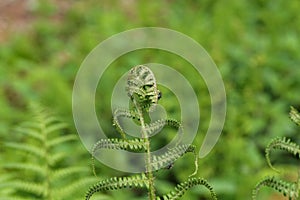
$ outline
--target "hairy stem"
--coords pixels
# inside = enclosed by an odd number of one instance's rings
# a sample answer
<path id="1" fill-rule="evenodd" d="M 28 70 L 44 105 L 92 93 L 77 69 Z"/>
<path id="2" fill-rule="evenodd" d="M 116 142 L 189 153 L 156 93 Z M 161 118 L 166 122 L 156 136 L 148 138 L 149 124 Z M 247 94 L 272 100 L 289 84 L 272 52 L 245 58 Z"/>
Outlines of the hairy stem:
<path id="1" fill-rule="evenodd" d="M 142 133 L 142 137 L 145 138 L 146 148 L 146 159 L 145 157 L 146 163 L 146 171 L 147 177 L 149 181 L 149 190 L 148 194 L 149 200 L 155 200 L 156 198 L 154 183 L 154 176 L 152 172 L 152 166 L 151 155 L 150 142 L 147 132 L 145 128 L 145 123 L 143 113 L 143 111 L 135 100 L 134 101 L 135 106 L 136 104 L 137 111 L 140 118 L 141 128 Z"/>

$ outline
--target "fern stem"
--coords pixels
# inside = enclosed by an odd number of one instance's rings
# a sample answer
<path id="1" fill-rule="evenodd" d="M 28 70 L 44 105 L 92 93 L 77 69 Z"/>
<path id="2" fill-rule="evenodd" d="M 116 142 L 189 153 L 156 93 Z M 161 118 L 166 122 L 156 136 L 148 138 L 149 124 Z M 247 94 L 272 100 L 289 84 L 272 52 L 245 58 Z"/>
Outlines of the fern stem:
<path id="1" fill-rule="evenodd" d="M 47 137 L 48 135 L 45 130 L 46 130 L 46 124 L 44 123 L 45 119 L 42 119 L 41 122 L 41 132 L 43 136 L 43 145 L 45 153 L 44 161 L 45 163 L 45 175 L 44 186 L 45 184 L 44 198 L 47 199 L 51 200 L 52 199 L 50 191 L 51 191 L 50 184 L 50 174 L 49 157 L 49 146 L 47 144 L 48 139 Z"/>
<path id="2" fill-rule="evenodd" d="M 155 200 L 156 198 L 154 182 L 154 176 L 152 172 L 152 167 L 151 154 L 150 141 L 147 133 L 144 119 L 143 115 L 143 111 L 134 98 L 133 101 L 137 109 L 138 114 L 140 119 L 141 126 L 142 136 L 145 140 L 146 152 L 146 171 L 147 177 L 149 181 L 149 189 L 148 194 L 149 200 Z"/>

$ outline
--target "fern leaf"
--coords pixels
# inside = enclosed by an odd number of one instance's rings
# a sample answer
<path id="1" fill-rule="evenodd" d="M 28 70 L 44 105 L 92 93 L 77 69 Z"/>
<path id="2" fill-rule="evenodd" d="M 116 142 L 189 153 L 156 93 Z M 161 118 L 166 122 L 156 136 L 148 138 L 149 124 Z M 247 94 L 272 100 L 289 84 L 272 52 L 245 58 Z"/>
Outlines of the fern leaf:
<path id="1" fill-rule="evenodd" d="M 284 137 L 283 138 L 278 137 L 274 139 L 268 144 L 268 145 L 265 151 L 265 154 L 268 165 L 274 170 L 278 172 L 278 170 L 274 168 L 272 164 L 271 165 L 270 156 L 270 151 L 273 149 L 278 149 L 286 151 L 290 153 L 299 158 L 300 154 L 300 146 L 295 143 L 291 142 L 291 140 Z"/>
<path id="2" fill-rule="evenodd" d="M 55 133 L 53 132 L 64 129 L 68 127 L 68 124 L 66 123 L 58 122 L 60 123 L 55 123 L 47 126 L 45 130 L 45 134 L 47 134 L 47 135 L 51 133 Z"/>
<path id="3" fill-rule="evenodd" d="M 41 135 L 39 131 L 35 129 L 28 127 L 24 126 L 20 126 L 20 127 L 15 128 L 15 131 L 19 132 L 19 133 L 27 135 L 40 141 L 44 140 L 43 139 L 43 135 Z"/>
<path id="4" fill-rule="evenodd" d="M 148 137 L 151 137 L 152 136 L 160 130 L 166 125 L 166 120 L 158 120 L 154 122 L 149 124 L 145 124 L 145 132 L 146 132 Z"/>
<path id="5" fill-rule="evenodd" d="M 295 108 L 291 106 L 290 115 L 290 117 L 294 123 L 295 122 L 299 127 L 300 125 L 300 115 L 299 111 L 295 109 Z"/>
<path id="6" fill-rule="evenodd" d="M 63 159 L 67 157 L 68 156 L 67 153 L 63 152 L 57 152 L 59 153 L 54 153 L 48 157 L 48 163 L 50 166 L 54 166 L 55 165 Z"/>
<path id="7" fill-rule="evenodd" d="M 63 135 L 65 136 L 61 136 L 57 138 L 55 138 L 53 139 L 48 142 L 47 143 L 48 147 L 50 147 L 50 148 L 54 146 L 56 146 L 62 143 L 74 140 L 75 140 L 78 138 L 74 135 Z"/>
<path id="8" fill-rule="evenodd" d="M 6 143 L 5 142 L 5 146 L 11 148 L 22 151 L 32 154 L 41 158 L 43 158 L 45 154 L 45 152 L 41 149 L 35 146 L 30 145 L 26 144 L 10 142 Z"/>
<path id="9" fill-rule="evenodd" d="M 114 138 L 110 139 L 102 139 L 97 142 L 93 147 L 91 151 L 92 157 L 92 167 L 94 175 L 97 176 L 94 162 L 95 164 L 95 154 L 97 150 L 102 149 L 107 149 L 126 150 L 131 150 L 135 151 L 140 150 L 145 150 L 146 148 L 146 144 L 144 139 L 139 139 L 137 138 L 133 140 L 129 140 L 117 139 Z"/>
<path id="10" fill-rule="evenodd" d="M 87 172 L 88 170 L 86 168 L 80 167 L 69 167 L 67 168 L 63 168 L 53 171 L 51 178 L 51 181 L 54 182 L 58 180 L 71 175 L 76 174 L 83 172 Z"/>
<path id="11" fill-rule="evenodd" d="M 41 199 L 31 198 L 33 197 L 28 198 L 24 197 L 10 196 L 5 196 L 7 197 L 3 196 L 1 198 L 0 196 L 0 200 L 39 200 Z"/>
<path id="12" fill-rule="evenodd" d="M 189 178 L 188 180 L 184 182 L 177 185 L 174 190 L 167 194 L 162 196 L 163 197 L 157 197 L 157 200 L 176 200 L 182 197 L 186 191 L 190 189 L 190 188 L 198 185 L 202 185 L 206 187 L 210 192 L 212 199 L 217 200 L 217 198 L 216 194 L 213 189 L 213 187 L 209 184 L 207 180 L 202 178 Z"/>
<path id="13" fill-rule="evenodd" d="M 10 174 L 1 174 L 0 179 L 0 186 L 1 188 L 1 183 L 7 182 L 8 180 L 12 179 L 12 175 Z"/>
<path id="14" fill-rule="evenodd" d="M 96 178 L 94 177 L 90 177 L 86 178 L 82 178 L 76 181 L 71 183 L 72 184 L 67 184 L 66 186 L 54 189 L 51 191 L 53 196 L 60 197 L 57 199 L 66 199 L 66 198 L 71 196 L 73 197 L 75 196 L 72 196 L 78 189 L 80 189 L 85 186 L 88 185 L 93 184 L 96 180 Z"/>
<path id="15" fill-rule="evenodd" d="M 169 150 L 163 154 L 158 156 L 156 156 L 154 155 L 151 160 L 152 160 L 152 168 L 155 170 L 157 170 L 171 163 L 171 164 L 181 157 L 185 154 L 190 152 L 194 154 L 195 158 L 195 170 L 193 174 L 191 176 L 196 174 L 198 169 L 198 157 L 196 151 L 196 147 L 193 145 L 179 145 Z"/>
<path id="16" fill-rule="evenodd" d="M 145 130 L 148 136 L 150 137 L 156 133 L 157 131 L 161 130 L 164 126 L 168 126 L 173 127 L 180 130 L 181 128 L 181 132 L 180 135 L 183 132 L 181 124 L 176 120 L 172 119 L 165 119 L 161 120 L 158 120 L 152 123 L 148 124 L 145 125 Z"/>
<path id="17" fill-rule="evenodd" d="M 181 123 L 174 119 L 167 119 L 166 122 L 167 125 L 173 127 L 175 127 L 177 129 L 181 128 L 181 126 L 182 128 Z"/>
<path id="18" fill-rule="evenodd" d="M 24 170 L 31 171 L 38 174 L 42 176 L 46 174 L 45 168 L 37 165 L 36 164 L 28 163 L 9 163 L 1 165 L 3 168 L 12 169 Z"/>
<path id="19" fill-rule="evenodd" d="M 96 150 L 103 148 L 107 149 L 128 150 L 126 149 L 135 150 L 141 150 L 146 149 L 146 147 L 145 140 L 143 139 L 138 138 L 131 140 L 126 140 L 113 138 L 111 139 L 102 139 L 97 142 L 93 147 L 91 152 L 94 154 Z"/>
<path id="20" fill-rule="evenodd" d="M 55 123 L 64 121 L 62 119 L 54 115 L 49 115 L 47 116 L 48 117 L 44 116 L 43 121 L 46 125 L 54 124 Z"/>
<path id="21" fill-rule="evenodd" d="M 5 193 L 1 192 L 0 196 L 4 196 L 6 200 L 10 199 L 25 200 L 21 195 L 25 192 L 27 197 L 32 200 L 35 197 L 39 199 L 65 199 L 65 196 L 72 197 L 68 199 L 73 199 L 75 193 L 79 193 L 82 188 L 95 182 L 97 180 L 93 177 L 78 179 L 80 173 L 87 176 L 88 168 L 72 167 L 61 167 L 65 165 L 57 165 L 58 162 L 70 156 L 68 152 L 64 151 L 65 148 L 55 148 L 65 144 L 65 142 L 76 139 L 76 135 L 65 135 L 60 129 L 67 127 L 67 124 L 60 121 L 44 110 L 38 109 L 33 120 L 23 123 L 16 129 L 17 133 L 22 133 L 25 137 L 21 142 L 15 142 L 5 143 L 6 146 L 14 150 L 19 150 L 26 153 L 30 153 L 32 156 L 27 159 L 22 159 L 23 163 L 9 162 L 1 165 L 11 171 L 12 169 L 16 169 L 13 174 L 16 176 L 7 180 L 0 177 L 0 185 L 1 191 L 5 191 Z M 21 176 L 25 180 L 18 180 Z M 31 140 L 36 138 L 36 141 Z M 50 135 L 55 132 L 56 134 Z"/>
<path id="22" fill-rule="evenodd" d="M 93 194 L 97 192 L 110 190 L 114 190 L 131 187 L 140 187 L 140 188 L 144 187 L 148 188 L 149 186 L 148 180 L 145 174 L 140 174 L 142 175 L 137 175 L 129 177 L 115 177 L 105 180 L 99 182 L 93 186 L 89 188 L 88 193 L 87 191 L 85 200 L 89 200 Z"/>
<path id="23" fill-rule="evenodd" d="M 298 197 L 298 190 L 297 185 L 296 183 L 292 183 L 277 179 L 273 177 L 266 177 L 266 178 L 259 182 L 256 186 L 252 193 L 252 196 L 253 200 L 256 200 L 257 198 L 257 194 L 261 188 L 265 186 L 268 187 L 269 187 L 281 193 L 285 196 L 286 196 L 291 200 L 296 200 Z"/>
<path id="24" fill-rule="evenodd" d="M 41 196 L 45 190 L 44 191 L 44 186 L 38 183 L 27 181 L 12 181 L 4 184 L 6 187 L 10 187 L 27 192 L 37 195 Z"/>
<path id="25" fill-rule="evenodd" d="M 139 119 L 139 118 L 134 112 L 124 109 L 117 109 L 114 111 L 113 118 L 113 126 L 115 126 L 116 130 L 120 133 L 123 139 L 127 138 L 126 137 L 126 134 L 121 126 L 119 121 L 119 117 L 124 117 L 134 119 Z"/>

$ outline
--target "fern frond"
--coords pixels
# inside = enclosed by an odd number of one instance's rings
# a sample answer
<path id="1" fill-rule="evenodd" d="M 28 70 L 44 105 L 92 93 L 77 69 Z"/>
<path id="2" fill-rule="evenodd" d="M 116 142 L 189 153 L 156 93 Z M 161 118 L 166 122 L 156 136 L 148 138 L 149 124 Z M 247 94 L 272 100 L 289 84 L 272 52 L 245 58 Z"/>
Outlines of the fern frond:
<path id="1" fill-rule="evenodd" d="M 46 174 L 45 168 L 35 164 L 29 163 L 5 163 L 7 164 L 2 164 L 1 167 L 9 169 L 25 170 L 30 171 L 31 171 L 42 176 Z"/>
<path id="2" fill-rule="evenodd" d="M 64 129 L 68 127 L 68 124 L 67 123 L 59 122 L 58 123 L 54 123 L 50 125 L 46 126 L 45 130 L 44 130 L 47 135 L 51 133 L 55 133 L 53 132 L 58 131 Z"/>
<path id="3" fill-rule="evenodd" d="M 72 199 L 75 197 L 71 195 L 73 195 L 78 189 L 80 189 L 85 186 L 90 185 L 94 183 L 95 183 L 96 179 L 95 177 L 89 177 L 85 178 L 82 178 L 76 181 L 66 185 L 64 187 L 56 188 L 51 191 L 53 196 L 59 197 L 57 198 L 60 199 L 66 199 L 66 198 L 72 196 Z"/>
<path id="4" fill-rule="evenodd" d="M 27 192 L 37 195 L 42 195 L 45 190 L 44 187 L 44 185 L 34 182 L 28 181 L 13 181 L 9 182 L 2 184 L 6 186 L 6 187 L 10 187 Z"/>
<path id="5" fill-rule="evenodd" d="M 23 197 L 11 196 L 2 196 L 1 198 L 0 196 L 0 200 L 41 200 L 39 199 L 30 197 L 30 198 Z"/>
<path id="6" fill-rule="evenodd" d="M 24 134 L 28 136 L 36 139 L 40 141 L 44 140 L 43 139 L 43 136 L 39 133 L 41 132 L 37 130 L 29 127 L 24 126 L 20 126 L 14 129 L 14 130 L 21 134 Z"/>
<path id="7" fill-rule="evenodd" d="M 217 200 L 217 196 L 213 189 L 213 187 L 209 184 L 207 180 L 202 178 L 189 178 L 188 180 L 184 182 L 177 185 L 174 190 L 167 194 L 162 196 L 163 197 L 157 197 L 157 200 L 176 200 L 183 196 L 186 191 L 193 187 L 198 185 L 202 185 L 206 187 L 210 192 L 212 199 Z"/>
<path id="8" fill-rule="evenodd" d="M 196 147 L 193 145 L 180 145 L 168 150 L 168 151 L 163 154 L 158 156 L 152 156 L 152 168 L 155 170 L 157 170 L 171 163 L 171 164 L 181 157 L 185 154 L 190 152 L 194 154 L 195 158 L 195 170 L 193 174 L 191 176 L 196 174 L 198 169 L 198 157 L 196 151 Z"/>
<path id="9" fill-rule="evenodd" d="M 174 119 L 166 119 L 166 125 L 173 127 L 176 127 L 174 128 L 179 129 L 181 127 L 181 123 Z"/>
<path id="10" fill-rule="evenodd" d="M 94 161 L 95 154 L 98 149 L 106 149 L 125 150 L 138 151 L 145 150 L 145 164 L 146 174 L 143 174 L 130 177 L 115 177 L 100 182 L 91 187 L 86 194 L 86 200 L 89 200 L 93 194 L 100 191 L 113 190 L 129 187 L 146 187 L 148 191 L 148 196 L 150 200 L 156 200 L 155 177 L 152 170 L 158 170 L 163 167 L 172 166 L 177 159 L 189 152 L 193 153 L 195 157 L 195 171 L 192 175 L 197 174 L 198 164 L 198 157 L 194 146 L 177 144 L 174 148 L 169 149 L 161 155 L 155 155 L 151 153 L 150 137 L 152 136 L 166 126 L 170 126 L 179 130 L 180 141 L 182 139 L 183 131 L 182 125 L 177 121 L 173 119 L 164 119 L 149 123 L 149 117 L 158 101 L 161 97 L 161 93 L 157 88 L 156 80 L 152 71 L 146 66 L 139 65 L 131 69 L 128 75 L 126 89 L 128 95 L 131 101 L 132 110 L 116 109 L 113 114 L 113 124 L 122 137 L 122 139 L 103 139 L 96 143 L 91 150 L 92 158 L 92 165 L 94 174 L 96 175 Z M 191 178 L 186 181 L 176 186 L 174 191 L 162 197 L 156 198 L 159 200 L 172 200 L 179 199 L 188 190 L 193 186 L 202 185 L 208 188 L 213 199 L 217 199 L 212 187 L 204 178 Z M 135 119 L 138 121 L 141 128 L 140 132 L 144 139 L 126 140 L 126 134 L 121 122 L 120 117 Z"/>
<path id="11" fill-rule="evenodd" d="M 44 116 L 42 121 L 47 125 L 53 124 L 58 122 L 62 123 L 63 120 L 59 117 L 51 114 L 47 114 L 47 116 Z M 67 127 L 67 124 L 66 125 Z"/>
<path id="12" fill-rule="evenodd" d="M 70 197 L 78 194 L 82 188 L 95 182 L 95 178 L 88 175 L 88 168 L 78 167 L 61 167 L 65 164 L 57 165 L 60 161 L 77 152 L 71 152 L 63 151 L 67 148 L 58 148 L 70 141 L 77 139 L 76 135 L 69 135 L 62 131 L 68 124 L 61 122 L 58 118 L 51 115 L 50 113 L 43 109 L 39 109 L 33 113 L 35 113 L 33 120 L 22 123 L 20 126 L 16 128 L 16 133 L 20 133 L 26 137 L 19 142 L 17 141 L 3 143 L 9 148 L 27 153 L 32 156 L 23 158 L 21 163 L 18 161 L 3 163 L 1 166 L 12 171 L 15 176 L 10 179 L 1 181 L 1 176 L 0 179 L 0 184 L 1 192 L 0 196 L 5 196 L 5 200 L 12 199 L 26 200 L 21 195 L 25 192 L 29 199 L 34 199 L 34 197 L 41 199 L 65 199 L 66 196 Z M 87 178 L 83 178 L 77 179 L 81 177 L 87 174 Z M 25 180 L 19 180 L 21 176 Z"/>
<path id="13" fill-rule="evenodd" d="M 14 177 L 10 174 L 1 174 L 0 177 L 0 186 L 1 188 L 1 184 L 8 181 L 9 180 L 13 178 Z"/>
<path id="14" fill-rule="evenodd" d="M 148 137 L 149 137 L 153 136 L 156 132 L 162 129 L 166 124 L 166 120 L 158 120 L 154 122 L 149 124 L 145 124 L 145 132 L 146 132 Z"/>
<path id="15" fill-rule="evenodd" d="M 114 138 L 110 139 L 102 139 L 97 142 L 93 147 L 91 151 L 92 157 L 92 167 L 94 175 L 97 176 L 94 162 L 95 164 L 95 154 L 97 150 L 102 149 L 107 149 L 126 150 L 131 150 L 135 151 L 140 150 L 145 150 L 146 148 L 145 140 L 143 139 L 138 138 L 131 140 L 126 140 Z"/>
<path id="16" fill-rule="evenodd" d="M 293 142 L 292 143 L 290 139 L 284 137 L 282 138 L 278 137 L 272 140 L 271 141 L 266 148 L 265 153 L 266 159 L 269 166 L 274 170 L 278 172 L 278 170 L 274 168 L 272 164 L 271 165 L 270 156 L 270 151 L 273 149 L 277 149 L 286 151 L 289 153 L 293 154 L 293 155 L 298 157 L 299 160 L 300 156 L 300 146 Z"/>
<path id="17" fill-rule="evenodd" d="M 97 192 L 111 190 L 115 190 L 130 187 L 140 187 L 140 188 L 144 187 L 148 188 L 149 186 L 148 180 L 145 174 L 140 174 L 142 175 L 137 175 L 129 177 L 115 177 L 105 180 L 101 181 L 93 186 L 89 189 L 86 195 L 86 200 L 89 200 L 92 195 Z"/>
<path id="18" fill-rule="evenodd" d="M 87 168 L 83 167 L 67 167 L 69 168 L 64 168 L 58 169 L 52 172 L 51 177 L 51 181 L 54 182 L 65 177 L 69 176 L 75 174 L 73 175 L 83 172 L 88 172 Z"/>
<path id="19" fill-rule="evenodd" d="M 145 140 L 140 138 L 138 138 L 131 140 L 126 140 L 114 138 L 110 139 L 102 139 L 97 142 L 93 147 L 91 151 L 91 152 L 94 156 L 95 151 L 102 148 L 107 149 L 128 150 L 126 149 L 135 150 L 142 150 L 146 148 Z"/>
<path id="20" fill-rule="evenodd" d="M 157 131 L 161 130 L 164 126 L 168 126 L 173 127 L 177 129 L 182 129 L 182 127 L 180 123 L 177 120 L 173 119 L 161 119 L 163 120 L 158 120 L 149 124 L 146 124 L 145 126 L 145 130 L 148 136 L 150 137 L 156 133 Z M 180 131 L 183 132 L 183 130 Z M 182 134 L 181 132 L 180 134 Z"/>
<path id="21" fill-rule="evenodd" d="M 291 120 L 297 124 L 299 127 L 300 125 L 300 114 L 298 110 L 291 106 L 290 115 Z"/>
<path id="22" fill-rule="evenodd" d="M 54 166 L 55 165 L 59 162 L 65 158 L 66 158 L 67 154 L 66 152 L 56 152 L 58 153 L 54 153 L 49 157 L 48 158 L 48 163 L 50 166 Z"/>
<path id="23" fill-rule="evenodd" d="M 183 128 L 181 124 L 181 123 L 174 119 L 167 119 L 166 121 L 166 125 L 172 127 L 173 127 L 179 130 L 179 137 L 182 137 L 183 135 Z"/>
<path id="24" fill-rule="evenodd" d="M 285 196 L 286 196 L 290 199 L 288 200 L 296 200 L 298 197 L 298 191 L 297 184 L 295 183 L 288 182 L 274 178 L 275 177 L 266 177 L 266 178 L 259 182 L 256 186 L 252 193 L 252 196 L 253 200 L 256 200 L 257 198 L 257 194 L 261 188 L 265 186 L 268 187 L 269 187 L 279 192 Z"/>
<path id="25" fill-rule="evenodd" d="M 57 138 L 52 139 L 47 142 L 48 147 L 50 147 L 51 149 L 51 147 L 59 145 L 66 142 L 75 140 L 78 138 L 74 135 L 63 135 L 65 136 L 61 136 Z"/>
<path id="26" fill-rule="evenodd" d="M 18 143 L 12 142 L 8 142 L 4 144 L 6 145 L 5 146 L 13 149 L 21 151 L 32 154 L 40 158 L 43 158 L 45 154 L 45 152 L 39 148 L 38 147 L 27 144 Z"/>
<path id="27" fill-rule="evenodd" d="M 119 132 L 123 139 L 127 138 L 126 137 L 126 134 L 121 126 L 119 121 L 119 117 L 124 117 L 134 119 L 139 119 L 139 118 L 134 112 L 124 109 L 117 109 L 114 111 L 113 118 L 113 126 L 115 126 L 116 130 Z"/>

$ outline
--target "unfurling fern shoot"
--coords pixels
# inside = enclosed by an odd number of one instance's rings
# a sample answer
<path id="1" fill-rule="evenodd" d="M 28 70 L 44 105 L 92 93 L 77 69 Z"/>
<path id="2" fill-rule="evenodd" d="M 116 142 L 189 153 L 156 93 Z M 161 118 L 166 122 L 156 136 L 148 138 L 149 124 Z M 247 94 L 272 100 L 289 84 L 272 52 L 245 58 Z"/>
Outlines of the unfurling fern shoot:
<path id="1" fill-rule="evenodd" d="M 152 155 L 150 147 L 150 138 L 154 132 L 158 131 L 165 126 L 169 126 L 179 130 L 179 134 L 183 134 L 183 129 L 180 123 L 173 119 L 163 119 L 152 122 L 148 122 L 148 116 L 158 102 L 162 95 L 158 89 L 155 77 L 152 71 L 147 66 L 139 65 L 132 68 L 129 72 L 125 89 L 130 99 L 131 110 L 121 109 L 114 110 L 113 124 L 122 137 L 121 139 L 111 138 L 113 139 L 102 139 L 95 144 L 91 150 L 93 163 L 96 151 L 103 149 L 107 149 L 128 150 L 137 152 L 143 150 L 146 152 L 145 161 L 145 172 L 139 175 L 128 177 L 115 177 L 105 180 L 103 180 L 90 187 L 86 195 L 86 200 L 89 200 L 94 193 L 102 191 L 113 190 L 130 187 L 146 188 L 148 191 L 148 196 L 149 200 L 173 200 L 180 199 L 186 191 L 192 187 L 199 185 L 205 186 L 210 192 L 212 199 L 217 199 L 216 195 L 211 185 L 204 178 L 190 178 L 186 181 L 177 185 L 173 191 L 161 197 L 157 196 L 155 186 L 154 179 L 155 179 L 153 171 L 157 171 L 163 167 L 167 168 L 173 165 L 173 162 L 185 154 L 191 152 L 195 157 L 195 171 L 192 175 L 196 175 L 198 166 L 197 159 L 196 150 L 194 145 L 181 144 L 167 150 L 168 151 L 161 155 Z M 119 120 L 122 117 L 136 119 L 141 127 L 141 138 L 130 139 L 126 138 L 126 134 Z M 94 164 L 93 165 L 93 170 L 96 175 Z"/>

